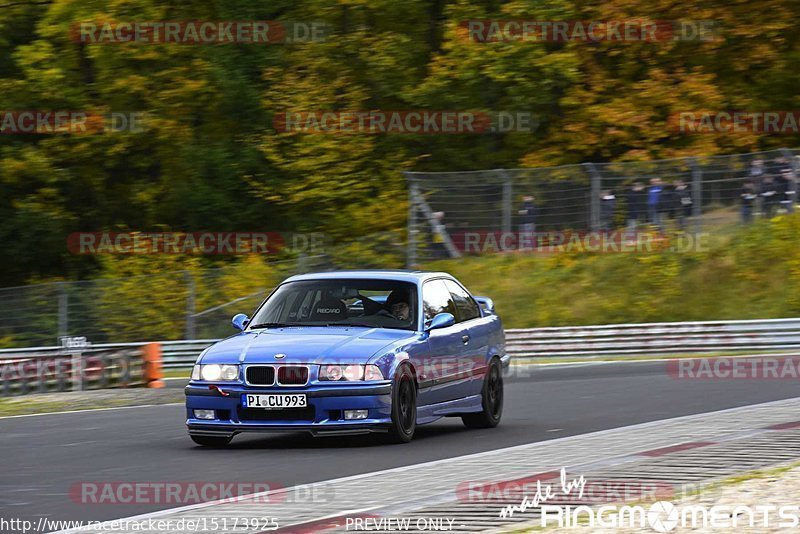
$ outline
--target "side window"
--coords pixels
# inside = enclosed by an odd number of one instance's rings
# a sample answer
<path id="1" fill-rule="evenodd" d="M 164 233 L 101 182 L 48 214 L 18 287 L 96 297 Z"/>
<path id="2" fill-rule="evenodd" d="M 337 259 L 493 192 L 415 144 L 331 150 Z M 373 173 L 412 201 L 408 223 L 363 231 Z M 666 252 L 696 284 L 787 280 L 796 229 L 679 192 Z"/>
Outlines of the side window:
<path id="1" fill-rule="evenodd" d="M 450 280 L 446 280 L 445 283 L 447 288 L 452 295 L 452 297 L 458 311 L 459 322 L 477 318 L 481 316 L 478 304 L 460 285 Z"/>
<path id="2" fill-rule="evenodd" d="M 426 282 L 423 287 L 423 307 L 426 321 L 431 319 L 439 313 L 450 313 L 457 317 L 456 308 L 455 304 L 449 291 L 442 280 L 433 280 L 435 281 Z"/>

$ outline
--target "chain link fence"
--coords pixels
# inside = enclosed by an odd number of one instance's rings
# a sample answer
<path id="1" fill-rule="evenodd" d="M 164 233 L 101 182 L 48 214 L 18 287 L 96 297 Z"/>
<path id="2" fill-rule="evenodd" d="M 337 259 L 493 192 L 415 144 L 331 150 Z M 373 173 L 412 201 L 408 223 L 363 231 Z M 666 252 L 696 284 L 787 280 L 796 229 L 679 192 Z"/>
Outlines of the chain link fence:
<path id="1" fill-rule="evenodd" d="M 609 231 L 626 228 L 647 227 L 661 232 L 673 230 L 713 232 L 722 225 L 793 210 L 796 199 L 796 182 L 800 165 L 800 149 L 778 149 L 769 151 L 733 155 L 617 163 L 588 163 L 546 168 L 512 169 L 434 173 L 404 172 L 409 188 L 407 263 L 412 267 L 431 260 L 491 252 L 521 250 L 525 233 Z M 749 179 L 753 182 L 753 199 L 743 199 L 744 186 Z M 659 195 L 650 196 L 654 188 L 660 188 Z"/>
<path id="2" fill-rule="evenodd" d="M 295 273 L 328 268 L 327 258 L 314 256 L 295 260 L 271 262 L 268 277 L 255 286 L 236 284 L 236 274 L 229 268 L 207 269 L 195 272 L 181 271 L 120 278 L 107 278 L 70 282 L 59 282 L 0 289 L 0 348 L 58 345 L 61 336 L 86 336 L 93 344 L 132 342 L 148 339 L 168 340 L 191 339 L 214 339 L 229 336 L 232 332 L 229 321 L 236 312 L 251 313 L 279 281 Z"/>

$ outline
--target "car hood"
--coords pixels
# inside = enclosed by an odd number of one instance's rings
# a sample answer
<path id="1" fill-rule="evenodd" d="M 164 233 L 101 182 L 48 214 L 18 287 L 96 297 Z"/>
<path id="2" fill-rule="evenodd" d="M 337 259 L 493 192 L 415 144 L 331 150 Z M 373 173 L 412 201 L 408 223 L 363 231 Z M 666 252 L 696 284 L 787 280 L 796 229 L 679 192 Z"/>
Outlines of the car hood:
<path id="1" fill-rule="evenodd" d="M 202 363 L 241 363 L 245 364 L 264 363 L 364 363 L 377 353 L 389 350 L 390 346 L 414 338 L 415 334 L 411 331 L 355 327 L 289 327 L 285 328 L 270 328 L 244 332 L 216 343 L 205 352 L 202 359 Z"/>

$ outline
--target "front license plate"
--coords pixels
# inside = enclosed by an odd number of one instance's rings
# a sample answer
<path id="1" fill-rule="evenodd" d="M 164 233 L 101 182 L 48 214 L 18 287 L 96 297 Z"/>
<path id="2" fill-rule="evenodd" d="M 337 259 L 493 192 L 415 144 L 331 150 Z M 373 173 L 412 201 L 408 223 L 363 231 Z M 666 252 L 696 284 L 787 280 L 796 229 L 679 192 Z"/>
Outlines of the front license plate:
<path id="1" fill-rule="evenodd" d="M 306 394 L 246 394 L 242 396 L 242 406 L 248 408 L 279 409 L 296 408 L 303 408 L 307 407 Z"/>

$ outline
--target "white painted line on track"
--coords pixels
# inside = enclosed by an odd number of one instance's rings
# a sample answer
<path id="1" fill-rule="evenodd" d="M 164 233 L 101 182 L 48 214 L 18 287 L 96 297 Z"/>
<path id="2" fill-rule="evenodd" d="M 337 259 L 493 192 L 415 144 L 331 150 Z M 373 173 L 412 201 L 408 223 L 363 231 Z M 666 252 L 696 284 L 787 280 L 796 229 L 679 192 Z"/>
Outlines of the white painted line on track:
<path id="1" fill-rule="evenodd" d="M 800 354 L 795 352 L 791 353 L 755 354 L 733 355 L 721 356 L 710 354 L 705 356 L 701 355 L 696 356 L 668 357 L 645 359 L 623 360 L 598 360 L 576 361 L 560 362 L 538 363 L 534 361 L 528 362 L 515 362 L 512 356 L 511 367 L 565 367 L 618 364 L 622 365 L 642 363 L 664 363 L 677 360 L 728 359 L 783 357 L 799 356 Z"/>
<path id="2" fill-rule="evenodd" d="M 92 408 L 81 410 L 74 410 L 50 412 L 4 416 L 0 416 L 0 420 L 8 419 L 34 417 L 52 415 L 75 414 L 80 413 L 104 411 L 119 410 L 138 408 L 145 408 L 161 406 L 171 406 L 184 405 L 184 402 L 173 402 L 175 403 L 152 404 L 128 406 L 101 408 Z"/>

